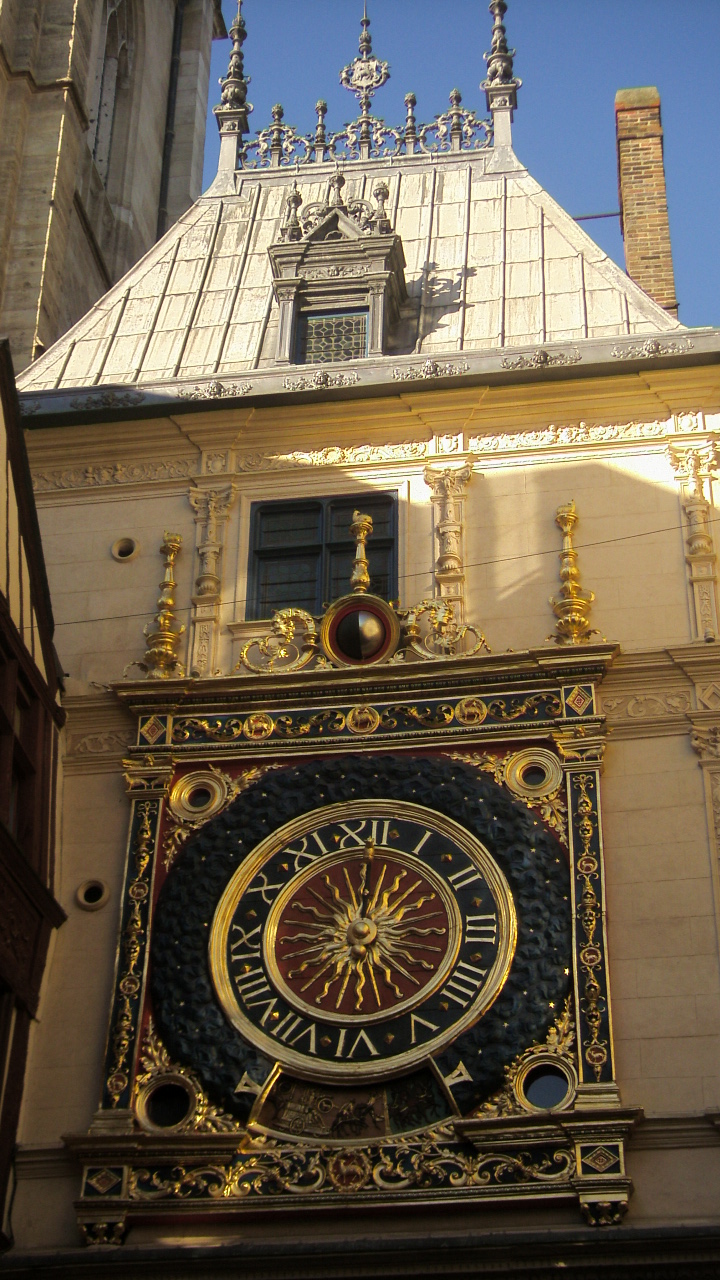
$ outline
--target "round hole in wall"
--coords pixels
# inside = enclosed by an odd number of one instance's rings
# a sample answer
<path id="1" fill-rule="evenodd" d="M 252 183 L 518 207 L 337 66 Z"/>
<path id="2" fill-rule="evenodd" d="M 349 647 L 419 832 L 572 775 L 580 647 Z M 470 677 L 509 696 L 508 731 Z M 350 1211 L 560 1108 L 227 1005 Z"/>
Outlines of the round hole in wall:
<path id="1" fill-rule="evenodd" d="M 536 764 L 531 764 L 522 770 L 521 778 L 523 783 L 529 787 L 540 787 L 544 786 L 548 779 L 547 770 L 540 765 Z"/>
<path id="2" fill-rule="evenodd" d="M 172 812 L 183 821 L 196 822 L 200 819 L 208 818 L 218 811 L 226 802 L 229 796 L 229 780 L 219 771 L 212 772 L 199 770 L 185 775 L 174 784 L 170 793 L 169 802 Z"/>
<path id="3" fill-rule="evenodd" d="M 523 1081 L 522 1087 L 525 1098 L 532 1107 L 543 1110 L 552 1110 L 564 1105 L 570 1094 L 572 1085 L 567 1073 L 560 1067 L 550 1063 L 542 1063 L 528 1071 Z"/>
<path id="4" fill-rule="evenodd" d="M 91 879 L 80 885 L 76 892 L 76 901 L 81 908 L 87 911 L 97 911 L 105 905 L 109 897 L 109 887 L 102 881 L 95 879 Z"/>
<path id="5" fill-rule="evenodd" d="M 144 1099 L 144 1112 L 147 1122 L 152 1126 L 159 1129 L 170 1129 L 179 1127 L 187 1120 L 194 1108 L 195 1100 L 189 1088 L 178 1080 L 163 1081 L 147 1092 Z"/>
<path id="6" fill-rule="evenodd" d="M 139 543 L 134 539 L 130 537 L 124 537 L 116 540 L 111 549 L 111 553 L 114 558 L 119 561 L 126 561 L 135 557 L 139 550 Z"/>
<path id="7" fill-rule="evenodd" d="M 207 807 L 213 802 L 214 796 L 208 787 L 203 786 L 199 786 L 191 790 L 186 797 L 186 802 L 192 809 L 201 810 Z"/>
<path id="8" fill-rule="evenodd" d="M 532 802 L 550 795 L 561 785 L 563 776 L 562 769 L 556 756 L 546 749 L 533 747 L 517 752 L 507 760 L 504 770 L 504 780 L 508 788 L 523 799 Z"/>

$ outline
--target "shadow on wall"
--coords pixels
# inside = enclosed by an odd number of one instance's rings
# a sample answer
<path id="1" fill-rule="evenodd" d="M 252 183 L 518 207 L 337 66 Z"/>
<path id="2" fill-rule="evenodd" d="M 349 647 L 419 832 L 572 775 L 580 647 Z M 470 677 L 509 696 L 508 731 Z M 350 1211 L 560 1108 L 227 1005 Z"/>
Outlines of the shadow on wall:
<path id="1" fill-rule="evenodd" d="M 465 557 L 468 587 L 468 619 L 481 625 L 494 652 L 540 646 L 553 631 L 555 619 L 549 600 L 560 588 L 559 563 L 562 535 L 554 520 L 558 506 L 574 499 L 579 518 L 574 534 L 582 587 L 595 593 L 592 622 L 602 636 L 630 650 L 689 642 L 691 637 L 684 540 L 677 487 L 664 455 L 603 460 L 541 461 L 484 469 L 482 460 L 469 488 L 466 503 Z"/>

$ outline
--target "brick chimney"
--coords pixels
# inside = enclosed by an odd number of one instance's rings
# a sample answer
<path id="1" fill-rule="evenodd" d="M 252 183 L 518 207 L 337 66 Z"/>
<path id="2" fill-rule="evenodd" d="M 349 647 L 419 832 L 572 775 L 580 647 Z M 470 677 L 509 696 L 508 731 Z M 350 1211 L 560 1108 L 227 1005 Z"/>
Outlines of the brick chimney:
<path id="1" fill-rule="evenodd" d="M 678 312 L 671 249 L 664 166 L 660 95 L 654 86 L 618 90 L 615 101 L 619 198 L 627 274 L 657 302 L 675 317 Z"/>

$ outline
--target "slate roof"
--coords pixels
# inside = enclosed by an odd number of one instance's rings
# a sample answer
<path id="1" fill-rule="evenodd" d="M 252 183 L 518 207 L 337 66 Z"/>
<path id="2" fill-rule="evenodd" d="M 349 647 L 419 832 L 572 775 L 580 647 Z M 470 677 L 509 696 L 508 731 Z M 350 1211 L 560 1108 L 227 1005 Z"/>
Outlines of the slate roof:
<path id="1" fill-rule="evenodd" d="M 355 162 L 345 168 L 347 199 L 366 197 L 380 174 L 390 187 L 387 211 L 405 249 L 408 300 L 387 352 L 393 360 L 414 354 L 433 359 L 520 347 L 686 330 L 627 277 L 511 155 L 504 172 L 493 171 L 493 148 L 457 154 L 415 155 Z M 108 385 L 160 387 L 206 378 L 232 377 L 274 366 L 278 306 L 273 295 L 268 246 L 279 238 L 295 168 L 224 173 L 158 244 L 61 339 L 18 378 L 20 390 L 27 393 Z M 324 197 L 335 166 L 327 162 L 298 168 L 297 179 L 305 206 Z"/>

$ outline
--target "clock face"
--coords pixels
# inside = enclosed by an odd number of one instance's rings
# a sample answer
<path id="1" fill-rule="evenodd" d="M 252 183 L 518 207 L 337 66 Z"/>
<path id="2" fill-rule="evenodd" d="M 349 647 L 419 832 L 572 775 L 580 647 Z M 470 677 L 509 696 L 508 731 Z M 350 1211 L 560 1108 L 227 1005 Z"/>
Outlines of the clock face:
<path id="1" fill-rule="evenodd" d="M 244 860 L 220 898 L 212 925 L 209 950 L 212 978 L 219 1001 L 232 1025 L 263 1053 L 304 1078 L 332 1080 L 376 1079 L 397 1074 L 435 1054 L 483 1016 L 506 982 L 515 949 L 517 929 L 512 893 L 497 863 L 479 840 L 444 814 L 414 803 L 376 799 L 333 804 L 305 813 L 277 830 Z"/>

